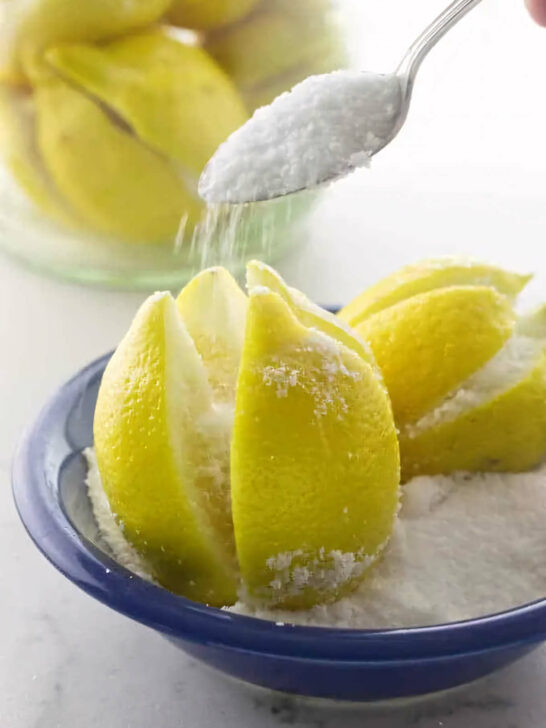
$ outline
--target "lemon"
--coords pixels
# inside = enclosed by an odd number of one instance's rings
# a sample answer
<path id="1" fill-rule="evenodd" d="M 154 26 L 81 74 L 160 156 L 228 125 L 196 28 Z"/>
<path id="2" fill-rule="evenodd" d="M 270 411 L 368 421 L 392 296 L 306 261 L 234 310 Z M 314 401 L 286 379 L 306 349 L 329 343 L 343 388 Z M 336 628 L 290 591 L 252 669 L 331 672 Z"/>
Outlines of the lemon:
<path id="1" fill-rule="evenodd" d="M 331 71 L 345 64 L 345 56 L 342 34 L 332 13 L 331 3 L 327 0 L 269 0 L 261 3 L 254 13 L 236 24 L 207 35 L 204 40 L 205 47 L 233 79 L 251 110 L 271 102 L 276 96 L 310 75 Z"/>
<path id="2" fill-rule="evenodd" d="M 179 312 L 209 373 L 209 378 L 217 400 L 223 402 L 234 401 L 236 382 L 243 344 L 247 307 L 247 298 L 228 271 L 221 267 L 215 267 L 201 272 L 190 281 L 181 292 L 176 301 Z"/>
<path id="3" fill-rule="evenodd" d="M 388 397 L 372 366 L 342 342 L 300 322 L 292 307 L 277 293 L 261 285 L 250 290 L 246 330 L 238 381 L 231 455 L 231 494 L 236 546 L 244 589 L 248 599 L 289 608 L 304 608 L 336 598 L 356 584 L 380 554 L 391 533 L 398 502 L 399 464 L 398 445 Z"/>
<path id="4" fill-rule="evenodd" d="M 237 573 L 229 499 L 229 427 L 223 429 L 215 411 L 212 392 L 204 365 L 178 313 L 175 302 L 168 292 L 151 296 L 143 305 L 105 370 L 95 411 L 94 432 L 96 454 L 104 491 L 127 540 L 137 549 L 158 581 L 169 589 L 193 599 L 215 605 L 232 604 L 236 597 Z"/>
<path id="5" fill-rule="evenodd" d="M 368 317 L 354 328 L 370 344 L 383 375 L 391 400 L 396 422 L 400 426 L 417 419 L 435 405 L 460 382 L 477 370 L 500 349 L 512 333 L 515 317 L 509 299 L 492 288 L 481 286 L 447 286 L 413 296 Z"/>
<path id="6" fill-rule="evenodd" d="M 155 29 L 121 38 L 100 45 L 66 44 L 45 50 L 43 60 L 32 65 L 33 94 L 16 92 L 25 99 L 27 118 L 23 134 L 12 120 L 22 104 L 0 105 L 0 125 L 7 129 L 5 158 L 20 184 L 46 214 L 71 224 L 78 220 L 80 226 L 129 242 L 172 243 L 183 220 L 189 233 L 201 218 L 203 207 L 196 190 L 199 172 L 218 145 L 248 117 L 242 101 L 230 80 L 205 51 L 170 37 L 168 31 Z"/>
<path id="7" fill-rule="evenodd" d="M 186 28 L 205 30 L 225 25 L 241 19 L 248 14 L 257 3 L 257 0 L 174 0 L 168 13 L 169 20 L 174 24 Z"/>
<path id="8" fill-rule="evenodd" d="M 46 60 L 64 78 L 87 94 L 92 94 L 122 119 L 138 138 L 169 159 L 177 162 L 196 179 L 220 143 L 247 120 L 248 116 L 242 100 L 232 82 L 212 58 L 201 48 L 183 43 L 172 37 L 164 30 L 154 30 L 114 40 L 102 45 L 66 44 L 46 51 Z"/>
<path id="9" fill-rule="evenodd" d="M 175 235 L 184 211 L 193 220 L 199 219 L 201 205 L 188 190 L 183 179 L 174 165 L 135 138 L 126 128 L 114 122 L 106 111 L 85 94 L 59 78 L 52 77 L 37 86 L 35 94 L 37 122 L 37 144 L 46 168 L 58 191 L 88 225 L 101 232 L 136 242 L 162 241 Z"/>
<path id="10" fill-rule="evenodd" d="M 12 172 L 16 181 L 24 192 L 43 210 L 54 220 L 75 229 L 82 226 L 82 222 L 78 220 L 74 212 L 58 192 L 36 148 L 34 100 L 26 89 L 4 86 L 0 86 L 0 151 L 6 164 Z"/>
<path id="11" fill-rule="evenodd" d="M 529 469 L 541 461 L 546 453 L 546 306 L 520 320 L 511 339 L 483 368 L 463 382 L 433 410 L 418 421 L 402 429 L 400 436 L 401 456 L 404 480 L 418 474 L 448 473 L 454 470 L 481 471 L 520 471 Z"/>
<path id="12" fill-rule="evenodd" d="M 470 258 L 447 256 L 442 258 L 425 260 L 409 265 L 394 273 L 364 291 L 339 312 L 338 316 L 349 325 L 355 326 L 368 317 L 415 295 L 454 285 L 466 285 L 489 286 L 510 297 L 517 296 L 532 276 L 512 273 Z"/>
<path id="13" fill-rule="evenodd" d="M 406 267 L 365 291 L 339 313 L 340 318 L 353 326 L 371 345 L 384 376 L 400 431 L 402 480 L 421 474 L 449 473 L 454 470 L 487 471 L 503 470 L 518 471 L 534 466 L 546 454 L 546 307 L 518 320 L 512 308 L 514 299 L 530 278 L 469 259 L 447 258 L 425 261 Z"/>
<path id="14" fill-rule="evenodd" d="M 76 0 L 14 0 L 1 3 L 1 16 L 3 31 L 2 63 L 0 69 L 0 79 L 17 83 L 26 82 L 26 73 L 35 63 L 45 48 L 60 41 L 90 41 L 101 40 L 134 31 L 158 20 L 171 4 L 171 0 L 132 0 L 126 3 L 115 0 L 93 0 L 87 3 Z"/>
<path id="15" fill-rule="evenodd" d="M 278 294 L 301 322 L 308 327 L 313 327 L 339 341 L 352 350 L 373 366 L 377 367 L 373 354 L 369 345 L 339 319 L 328 311 L 318 306 L 311 301 L 300 291 L 287 285 L 281 277 L 273 268 L 262 262 L 254 260 L 247 263 L 247 283 L 250 288 L 265 287 Z"/>

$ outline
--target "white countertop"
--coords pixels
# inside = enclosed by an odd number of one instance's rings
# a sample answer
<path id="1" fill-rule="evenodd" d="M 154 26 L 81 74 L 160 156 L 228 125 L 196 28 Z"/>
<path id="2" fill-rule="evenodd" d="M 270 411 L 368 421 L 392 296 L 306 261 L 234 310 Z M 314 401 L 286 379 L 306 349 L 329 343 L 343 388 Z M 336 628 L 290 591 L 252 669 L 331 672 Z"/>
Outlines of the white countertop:
<path id="1" fill-rule="evenodd" d="M 0 543 L 0 728 L 246 728 L 291 725 L 309 728 L 410 728 L 543 728 L 546 724 L 546 647 L 488 679 L 444 696 L 394 707 L 330 708 L 241 687 L 200 666 L 150 630 L 114 613 L 78 590 L 46 563 L 26 536 L 16 516 L 9 487 L 9 463 L 20 432 L 55 388 L 84 364 L 113 347 L 128 324 L 143 295 L 86 289 L 35 276 L 6 259 L 0 259 Z M 362 173 L 332 189 L 314 217 L 308 244 L 288 257 L 280 267 L 290 281 L 324 304 L 346 301 L 365 284 L 408 260 L 445 253 L 466 253 L 539 274 L 530 298 L 545 298 L 546 250 L 546 83 L 546 32 L 533 27 L 522 12 L 520 0 L 487 0 L 435 53 L 423 70 L 408 125 L 400 139 L 377 160 L 373 171 Z M 418 4 L 392 0 L 359 0 L 372 30 L 363 56 L 373 58 L 377 69 L 391 68 L 405 43 L 443 0 L 423 0 Z M 398 15 L 399 21 L 388 32 L 389 20 Z"/>

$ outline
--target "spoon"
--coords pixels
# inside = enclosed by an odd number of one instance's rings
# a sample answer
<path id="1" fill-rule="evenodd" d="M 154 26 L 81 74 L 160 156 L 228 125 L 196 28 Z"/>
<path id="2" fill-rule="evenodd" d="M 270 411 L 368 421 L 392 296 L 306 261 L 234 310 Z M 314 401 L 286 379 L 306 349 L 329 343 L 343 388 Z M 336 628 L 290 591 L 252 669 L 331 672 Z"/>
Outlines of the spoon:
<path id="1" fill-rule="evenodd" d="M 251 119 L 229 137 L 218 149 L 204 169 L 199 182 L 199 195 L 209 203 L 228 203 L 235 204 L 268 200 L 334 181 L 369 163 L 369 159 L 393 140 L 402 127 L 408 114 L 415 78 L 423 60 L 440 38 L 482 0 L 454 0 L 418 37 L 409 48 L 394 74 L 371 74 L 360 72 L 342 71 L 311 77 L 299 84 L 288 94 L 282 94 L 269 105 L 258 110 Z"/>

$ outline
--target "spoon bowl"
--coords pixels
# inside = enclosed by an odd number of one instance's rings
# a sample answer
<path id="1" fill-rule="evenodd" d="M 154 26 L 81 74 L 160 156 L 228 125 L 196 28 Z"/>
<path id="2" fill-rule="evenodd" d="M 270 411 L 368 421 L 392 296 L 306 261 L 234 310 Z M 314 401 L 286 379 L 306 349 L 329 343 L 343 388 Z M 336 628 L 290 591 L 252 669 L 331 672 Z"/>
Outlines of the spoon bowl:
<path id="1" fill-rule="evenodd" d="M 443 36 L 481 0 L 454 0 L 418 37 L 409 48 L 394 74 L 374 74 L 344 71 L 310 77 L 293 88 L 291 92 L 279 96 L 270 105 L 257 110 L 252 118 L 222 144 L 203 170 L 199 184 L 199 193 L 207 203 L 238 204 L 268 200 L 330 183 L 369 163 L 370 159 L 387 146 L 399 133 L 408 115 L 416 75 L 424 58 Z"/>

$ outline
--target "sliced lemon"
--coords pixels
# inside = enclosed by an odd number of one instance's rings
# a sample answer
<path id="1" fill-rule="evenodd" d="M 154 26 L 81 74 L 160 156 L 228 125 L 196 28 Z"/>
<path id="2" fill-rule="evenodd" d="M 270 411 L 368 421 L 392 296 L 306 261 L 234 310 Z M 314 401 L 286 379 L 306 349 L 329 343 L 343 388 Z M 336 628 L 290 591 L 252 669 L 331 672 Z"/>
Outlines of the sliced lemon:
<path id="1" fill-rule="evenodd" d="M 249 117 L 242 100 L 230 79 L 206 51 L 199 47 L 180 42 L 163 30 L 150 31 L 120 38 L 103 45 L 79 44 L 58 46 L 47 51 L 45 56 L 48 62 L 62 77 L 96 97 L 121 117 L 131 128 L 137 137 L 159 152 L 178 163 L 197 180 L 205 164 L 219 145 Z"/>
<path id="2" fill-rule="evenodd" d="M 53 219 L 75 229 L 81 227 L 82 223 L 59 194 L 40 156 L 36 143 L 35 112 L 34 99 L 27 89 L 14 88 L 4 85 L 0 90 L 0 150 L 6 164 L 11 171 L 17 183 L 36 204 Z"/>
<path id="3" fill-rule="evenodd" d="M 530 279 L 531 275 L 522 275 L 505 271 L 497 267 L 478 262 L 468 258 L 454 257 L 446 257 L 435 259 L 425 260 L 405 267 L 389 276 L 367 289 L 341 310 L 338 315 L 344 321 L 353 327 L 371 315 L 384 310 L 413 296 L 449 286 L 473 285 L 493 287 L 499 292 L 511 297 L 516 296 Z"/>
<path id="4" fill-rule="evenodd" d="M 235 397 L 235 389 L 244 337 L 247 306 L 247 298 L 229 272 L 221 266 L 205 270 L 193 278 L 180 293 L 176 301 L 179 312 L 207 369 L 216 399 L 223 402 L 233 402 Z"/>
<path id="5" fill-rule="evenodd" d="M 265 287 L 278 294 L 289 306 L 298 319 L 306 326 L 315 328 L 339 341 L 370 363 L 376 366 L 372 351 L 369 345 L 359 337 L 356 333 L 333 314 L 310 301 L 301 291 L 288 286 L 277 272 L 265 263 L 253 260 L 247 264 L 247 283 L 249 290 L 256 287 Z"/>
<path id="6" fill-rule="evenodd" d="M 196 600 L 219 606 L 233 603 L 236 595 L 237 573 L 229 499 L 229 428 L 222 432 L 215 416 L 212 392 L 203 363 L 169 293 L 152 295 L 143 305 L 105 370 L 96 407 L 94 425 L 95 448 L 103 486 L 112 510 L 126 537 L 150 567 L 154 577 L 168 589 Z"/>
<path id="7" fill-rule="evenodd" d="M 200 218 L 201 204 L 188 189 L 178 170 L 171 162 L 136 139 L 129 130 L 112 119 L 106 110 L 71 85 L 59 78 L 42 75 L 36 89 L 37 144 L 45 165 L 58 190 L 82 219 L 101 232 L 137 242 L 161 242 L 174 238 L 179 226 L 182 214 L 186 213 L 191 222 Z"/>
<path id="8" fill-rule="evenodd" d="M 398 502 L 399 461 L 397 440 L 388 397 L 372 366 L 344 344 L 315 328 L 306 328 L 283 297 L 265 287 L 253 287 L 250 291 L 245 340 L 238 380 L 231 457 L 231 486 L 235 539 L 243 583 L 249 599 L 292 608 L 302 608 L 334 599 L 356 584 L 380 554 L 391 533 Z"/>
<path id="9" fill-rule="evenodd" d="M 58 0 L 33 0 L 29 2 L 14 0 L 0 3 L 0 17 L 2 22 L 3 36 L 2 61 L 0 65 L 0 77 L 18 83 L 26 82 L 26 71 L 33 66 L 43 49 L 60 41 L 94 41 L 132 32 L 158 20 L 170 4 L 172 0 L 132 0 L 126 3 L 115 0 L 93 0 L 89 2 Z"/>
<path id="10" fill-rule="evenodd" d="M 546 454 L 546 306 L 519 322 L 514 334 L 501 350 L 480 370 L 458 385 L 440 404 L 417 421 L 401 429 L 400 440 L 403 476 L 406 480 L 418 474 L 448 473 L 455 470 L 482 471 L 520 471 L 529 469 L 538 463 Z"/>
<path id="11" fill-rule="evenodd" d="M 510 300 L 492 287 L 476 286 L 450 286 L 415 295 L 368 317 L 355 327 L 358 334 L 370 344 L 383 375 L 391 400 L 396 422 L 400 426 L 417 419 L 431 409 L 459 383 L 483 366 L 503 345 L 511 335 L 515 320 Z"/>

